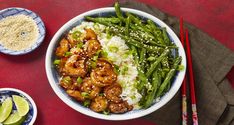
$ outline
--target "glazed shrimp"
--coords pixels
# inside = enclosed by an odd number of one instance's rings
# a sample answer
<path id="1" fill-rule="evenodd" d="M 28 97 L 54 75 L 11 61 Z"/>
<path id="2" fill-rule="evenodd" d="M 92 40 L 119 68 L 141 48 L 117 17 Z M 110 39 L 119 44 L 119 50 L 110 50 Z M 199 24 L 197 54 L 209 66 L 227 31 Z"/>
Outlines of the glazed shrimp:
<path id="1" fill-rule="evenodd" d="M 124 101 L 125 102 L 117 103 L 113 103 L 111 102 L 108 107 L 108 109 L 111 111 L 109 112 L 116 113 L 124 113 L 128 111 L 131 111 L 133 108 L 133 106 L 128 105 L 128 103 Z"/>
<path id="2" fill-rule="evenodd" d="M 70 48 L 72 48 L 78 44 L 78 43 L 83 41 L 85 37 L 85 34 L 83 33 L 81 34 L 77 33 L 80 35 L 76 36 L 79 38 L 76 39 L 73 37 L 74 33 L 73 31 L 73 33 L 69 33 L 66 37 L 66 38 L 70 44 Z"/>
<path id="3" fill-rule="evenodd" d="M 92 57 L 97 51 L 101 49 L 101 47 L 100 43 L 97 39 L 97 35 L 95 33 L 92 29 L 85 29 L 86 33 L 85 39 L 87 40 L 85 47 L 86 46 L 85 50 L 86 49 L 88 57 Z"/>
<path id="4" fill-rule="evenodd" d="M 89 28 L 87 28 L 86 30 L 85 28 L 86 34 L 85 39 L 88 40 L 97 40 L 97 36 L 93 30 Z"/>
<path id="5" fill-rule="evenodd" d="M 102 87 L 110 85 L 116 81 L 117 80 L 117 76 L 115 72 L 114 73 L 113 68 L 111 64 L 107 61 L 102 59 L 98 59 L 97 63 L 97 67 L 92 71 L 90 75 L 91 77 L 92 82 L 96 85 L 100 87 Z"/>
<path id="6" fill-rule="evenodd" d="M 67 39 L 63 38 L 60 42 L 60 44 L 58 48 L 57 47 L 55 54 L 56 52 L 56 56 L 61 57 L 63 57 L 66 52 L 68 52 L 69 48 L 69 43 Z"/>
<path id="7" fill-rule="evenodd" d="M 73 35 L 69 33 L 66 37 L 66 38 L 70 44 L 71 49 L 72 48 L 76 45 L 78 41 L 77 41 L 71 36 Z"/>
<path id="8" fill-rule="evenodd" d="M 67 89 L 71 90 L 75 90 L 79 88 L 80 86 L 81 85 L 77 84 L 76 78 L 72 78 L 69 76 L 65 76 L 61 78 L 63 79 L 60 80 L 60 87 L 61 85 L 64 89 L 68 90 Z"/>
<path id="9" fill-rule="evenodd" d="M 86 77 L 83 81 L 83 83 L 81 85 L 81 90 L 82 92 L 86 92 L 89 93 L 89 98 L 92 99 L 96 97 L 99 93 L 101 90 L 101 88 L 93 84 L 92 83 L 91 79 L 88 77 Z"/>
<path id="10" fill-rule="evenodd" d="M 85 48 L 87 52 L 88 57 L 92 57 L 97 51 L 101 49 L 101 45 L 99 41 L 95 39 L 90 39 L 92 40 L 88 40 L 86 43 L 86 48 Z"/>
<path id="11" fill-rule="evenodd" d="M 118 103 L 122 101 L 121 97 L 120 96 L 121 92 L 122 94 L 122 87 L 118 84 L 116 83 L 110 86 L 105 87 L 104 90 L 104 94 L 106 98 L 115 103 Z"/>
<path id="12" fill-rule="evenodd" d="M 108 101 L 105 97 L 101 96 L 96 96 L 98 97 L 94 98 L 95 99 L 91 102 L 90 109 L 96 112 L 100 112 L 105 111 L 108 106 Z"/>
<path id="13" fill-rule="evenodd" d="M 71 48 L 70 51 L 72 54 L 78 55 L 78 58 L 82 58 L 85 57 L 83 58 L 88 57 L 86 55 L 86 51 L 85 53 L 84 49 L 73 47 L 75 48 Z"/>
<path id="14" fill-rule="evenodd" d="M 74 98 L 79 101 L 83 101 L 86 99 L 81 95 L 80 91 L 76 90 L 68 90 L 66 91 L 68 95 L 72 96 Z"/>
<path id="15" fill-rule="evenodd" d="M 104 58 L 99 58 L 97 62 L 97 67 L 99 68 L 103 68 L 113 70 L 113 66 L 112 66 L 111 62 L 108 61 Z"/>
<path id="16" fill-rule="evenodd" d="M 83 77 L 85 76 L 87 72 L 87 68 L 89 68 L 85 65 L 87 65 L 86 62 L 87 62 L 86 59 L 81 58 L 80 59 L 78 55 L 72 55 L 72 56 L 68 58 L 67 62 L 65 64 L 64 68 L 64 72 L 68 75 L 76 77 L 80 76 Z"/>

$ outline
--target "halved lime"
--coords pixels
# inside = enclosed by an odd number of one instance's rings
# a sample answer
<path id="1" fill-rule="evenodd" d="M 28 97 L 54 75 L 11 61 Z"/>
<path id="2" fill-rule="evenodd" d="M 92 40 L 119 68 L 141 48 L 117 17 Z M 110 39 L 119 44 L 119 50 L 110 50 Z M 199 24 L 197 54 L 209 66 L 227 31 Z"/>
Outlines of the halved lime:
<path id="1" fill-rule="evenodd" d="M 15 112 L 9 116 L 3 123 L 5 125 L 20 125 L 23 121 L 24 123 L 24 121 L 26 117 L 27 116 L 20 116 L 18 112 Z"/>
<path id="2" fill-rule="evenodd" d="M 29 109 L 29 105 L 26 99 L 22 97 L 17 95 L 13 95 L 12 98 L 13 96 L 13 100 L 16 106 L 17 110 L 19 114 L 19 116 L 24 116 L 28 113 Z"/>
<path id="3" fill-rule="evenodd" d="M 2 106 L 0 108 L 0 123 L 4 121 L 6 118 L 7 120 L 7 118 L 10 114 L 12 110 L 13 106 L 12 99 L 11 98 L 7 98 L 2 104 Z"/>

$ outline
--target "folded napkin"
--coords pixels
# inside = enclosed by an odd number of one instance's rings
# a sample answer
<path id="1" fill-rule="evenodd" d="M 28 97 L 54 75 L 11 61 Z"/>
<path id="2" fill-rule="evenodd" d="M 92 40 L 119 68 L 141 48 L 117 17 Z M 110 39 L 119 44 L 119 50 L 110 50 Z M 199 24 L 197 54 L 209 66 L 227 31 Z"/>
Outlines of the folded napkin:
<path id="1" fill-rule="evenodd" d="M 202 125 L 234 125 L 234 91 L 228 81 L 225 77 L 228 72 L 234 64 L 234 53 L 222 45 L 216 40 L 200 30 L 191 24 L 185 23 L 185 27 L 188 28 L 190 36 L 192 59 L 193 57 L 193 65 L 195 81 L 195 85 L 197 101 L 197 105 L 199 124 Z M 181 95 L 180 90 L 173 99 L 167 104 L 158 110 L 145 117 L 159 125 L 176 125 L 181 124 Z M 160 19 L 170 26 L 179 37 L 179 22 L 178 18 L 168 15 L 157 9 L 144 4 L 133 1 L 126 1 L 121 3 L 121 7 L 125 7 L 137 9 L 151 14 Z M 191 106 L 190 102 L 188 102 L 188 124 L 191 125 L 192 122 L 191 117 Z M 187 101 L 191 101 L 190 100 L 189 96 Z"/>

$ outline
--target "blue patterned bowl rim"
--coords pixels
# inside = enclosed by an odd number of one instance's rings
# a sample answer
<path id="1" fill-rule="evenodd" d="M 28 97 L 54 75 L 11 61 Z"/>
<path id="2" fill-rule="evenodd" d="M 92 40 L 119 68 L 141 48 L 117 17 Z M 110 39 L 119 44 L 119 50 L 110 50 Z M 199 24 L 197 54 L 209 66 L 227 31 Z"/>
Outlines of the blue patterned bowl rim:
<path id="1" fill-rule="evenodd" d="M 10 7 L 12 8 L 8 8 L 1 10 L 0 11 L 0 20 L 6 17 L 16 15 L 22 14 L 25 15 L 32 17 L 35 22 L 36 22 L 39 32 L 39 35 L 37 39 L 37 40 L 31 47 L 24 50 L 18 51 L 11 50 L 4 48 L 0 43 L 0 52 L 5 53 L 3 54 L 14 55 L 21 55 L 26 54 L 31 52 L 40 46 L 40 45 L 43 41 L 45 37 L 46 33 L 45 25 L 44 24 L 42 20 L 37 14 L 30 10 L 24 8 L 14 7 Z"/>
<path id="2" fill-rule="evenodd" d="M 53 65 L 53 61 L 55 57 L 54 53 L 59 41 L 64 34 L 70 30 L 75 26 L 79 24 L 84 20 L 84 16 L 100 16 L 108 14 L 114 13 L 115 11 L 113 7 L 108 7 L 106 8 L 101 8 L 89 11 L 79 15 L 75 17 L 62 26 L 56 33 L 53 37 L 47 49 L 45 64 L 46 71 L 47 77 L 52 88 L 57 95 L 62 101 L 75 110 L 81 113 L 95 118 L 107 120 L 127 120 L 141 117 L 151 113 L 157 110 L 166 104 L 167 102 L 171 100 L 174 95 L 176 94 L 180 87 L 184 78 L 186 67 L 186 59 L 184 50 L 182 45 L 179 39 L 169 26 L 159 19 L 145 12 L 133 9 L 126 8 L 122 8 L 120 9 L 124 12 L 129 12 L 137 15 L 141 17 L 146 19 L 150 19 L 155 22 L 158 26 L 163 27 L 165 27 L 168 34 L 171 40 L 178 46 L 178 50 L 179 54 L 182 58 L 182 62 L 181 63 L 185 68 L 185 70 L 178 72 L 169 91 L 163 96 L 161 97 L 160 101 L 154 104 L 150 107 L 146 109 L 136 110 L 131 111 L 123 114 L 114 114 L 106 115 L 94 112 L 78 103 L 78 102 L 67 95 L 63 88 L 59 86 L 59 78 L 56 70 L 54 66 Z"/>
<path id="3" fill-rule="evenodd" d="M 35 103 L 31 97 L 26 93 L 18 89 L 12 88 L 0 88 L 0 98 L 3 95 L 7 94 L 7 96 L 12 96 L 14 93 L 14 95 L 18 95 L 23 97 L 26 98 L 27 101 L 29 101 L 29 105 L 30 107 L 29 112 L 26 119 L 22 124 L 23 125 L 33 125 L 36 119 L 37 115 L 37 108 Z M 13 106 L 13 110 L 14 109 L 17 107 Z M 29 118 L 30 116 L 30 120 Z"/>

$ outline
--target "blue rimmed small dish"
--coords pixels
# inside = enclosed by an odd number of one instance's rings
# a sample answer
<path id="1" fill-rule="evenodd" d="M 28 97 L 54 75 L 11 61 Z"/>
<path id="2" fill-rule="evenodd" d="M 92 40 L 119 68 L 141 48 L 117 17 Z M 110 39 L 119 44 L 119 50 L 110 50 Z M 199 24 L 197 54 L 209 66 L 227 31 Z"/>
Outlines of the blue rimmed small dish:
<path id="1" fill-rule="evenodd" d="M 10 50 L 6 48 L 0 44 L 0 52 L 10 55 L 21 55 L 26 54 L 33 51 L 34 50 L 38 47 L 40 46 L 40 45 L 43 41 L 45 37 L 46 31 L 45 26 L 41 18 L 35 13 L 30 10 L 23 8 L 11 7 L 13 8 L 8 8 L 1 10 L 0 11 L 0 20 L 1 20 L 9 16 L 19 15 L 22 14 L 27 16 L 32 17 L 32 18 L 36 23 L 38 28 L 39 34 L 37 39 L 35 43 L 30 47 L 24 50 L 17 51 L 11 50 Z"/>
<path id="2" fill-rule="evenodd" d="M 0 103 L 2 103 L 6 98 L 11 97 L 12 99 L 12 95 L 17 95 L 22 97 L 26 99 L 29 105 L 29 111 L 25 120 L 22 124 L 23 125 L 33 125 L 36 119 L 37 115 L 37 108 L 34 101 L 33 100 L 29 95 L 22 91 L 14 88 L 0 88 Z M 13 106 L 13 110 L 16 110 L 16 106 L 14 104 Z"/>

